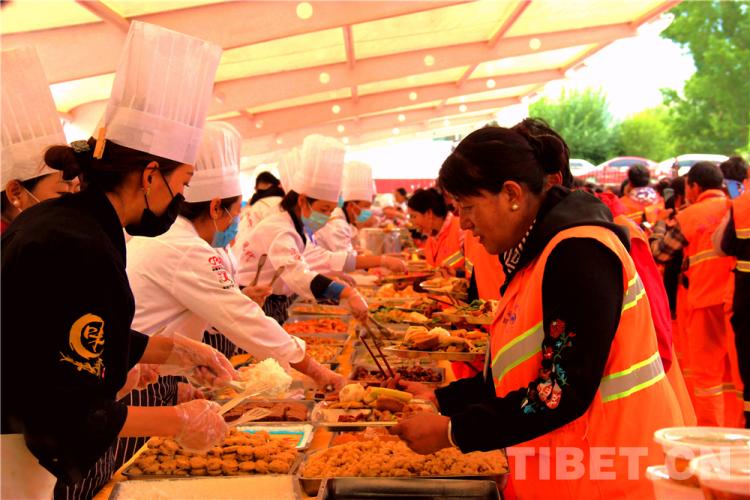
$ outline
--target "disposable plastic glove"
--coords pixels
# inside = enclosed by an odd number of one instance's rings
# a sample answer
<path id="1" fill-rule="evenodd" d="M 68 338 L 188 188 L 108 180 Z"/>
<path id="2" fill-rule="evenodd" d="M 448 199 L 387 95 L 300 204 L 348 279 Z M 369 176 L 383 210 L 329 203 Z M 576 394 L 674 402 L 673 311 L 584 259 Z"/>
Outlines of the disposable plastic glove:
<path id="1" fill-rule="evenodd" d="M 331 387 L 337 392 L 346 385 L 346 380 L 340 375 L 323 366 L 308 355 L 299 363 L 291 365 L 297 370 L 305 374 L 314 380 L 318 387 L 325 389 L 326 386 Z"/>
<path id="2" fill-rule="evenodd" d="M 354 318 L 360 321 L 365 321 L 369 312 L 368 304 L 358 291 L 354 289 L 349 289 L 351 290 L 350 294 L 347 299 L 347 304 L 351 311 Z"/>
<path id="3" fill-rule="evenodd" d="M 225 356 L 215 349 L 205 344 L 176 335 L 173 339 L 173 346 L 168 358 L 164 364 L 172 367 L 168 370 L 163 370 L 164 373 L 187 376 L 201 385 L 214 388 L 220 388 L 225 386 L 232 380 L 238 379 L 238 374 Z M 176 372 L 173 367 L 177 367 Z"/>
<path id="4" fill-rule="evenodd" d="M 194 400 L 175 407 L 181 422 L 180 427 L 174 438 L 177 443 L 185 450 L 196 453 L 202 453 L 207 451 L 212 447 L 219 444 L 226 436 L 228 432 L 228 427 L 222 416 L 217 415 L 220 407 L 217 403 L 205 400 Z"/>
<path id="5" fill-rule="evenodd" d="M 177 403 L 183 403 L 198 399 L 205 399 L 205 395 L 199 389 L 195 388 L 192 384 L 181 382 L 177 385 Z"/>

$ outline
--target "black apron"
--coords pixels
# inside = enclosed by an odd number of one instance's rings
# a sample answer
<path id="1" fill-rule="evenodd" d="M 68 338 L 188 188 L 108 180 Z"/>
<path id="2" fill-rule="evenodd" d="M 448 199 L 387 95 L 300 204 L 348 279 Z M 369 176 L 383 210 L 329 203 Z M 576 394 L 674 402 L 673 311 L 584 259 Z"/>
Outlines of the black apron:
<path id="1" fill-rule="evenodd" d="M 282 326 L 288 318 L 288 309 L 296 297 L 296 295 L 291 296 L 283 295 L 270 295 L 266 300 L 263 306 L 263 310 L 266 315 L 276 320 Z"/>

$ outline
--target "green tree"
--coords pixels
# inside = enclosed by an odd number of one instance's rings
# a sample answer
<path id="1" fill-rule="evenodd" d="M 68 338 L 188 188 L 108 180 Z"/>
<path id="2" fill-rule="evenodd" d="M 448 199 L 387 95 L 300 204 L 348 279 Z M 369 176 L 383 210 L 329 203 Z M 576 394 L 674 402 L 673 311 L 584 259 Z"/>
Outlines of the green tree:
<path id="1" fill-rule="evenodd" d="M 691 50 L 697 72 L 685 83 L 683 96 L 672 90 L 664 90 L 665 103 L 670 106 L 671 125 L 678 150 L 682 153 L 717 153 L 730 154 L 746 146 L 750 125 L 750 1 L 685 1 L 671 11 L 675 16 L 675 21 L 662 35 Z"/>
<path id="2" fill-rule="evenodd" d="M 676 150 L 669 125 L 668 111 L 664 106 L 645 110 L 626 119 L 618 125 L 616 131 L 618 150 L 618 154 L 624 155 L 645 157 L 656 161 L 660 161 L 672 156 L 676 156 Z"/>
<path id="3" fill-rule="evenodd" d="M 564 138 L 570 149 L 571 157 L 585 159 L 595 163 L 603 162 L 611 156 L 615 148 L 611 116 L 606 98 L 603 92 L 599 90 L 586 89 L 582 91 L 569 90 L 563 91 L 560 97 L 555 100 L 543 98 L 529 106 L 529 115 L 543 119 Z"/>

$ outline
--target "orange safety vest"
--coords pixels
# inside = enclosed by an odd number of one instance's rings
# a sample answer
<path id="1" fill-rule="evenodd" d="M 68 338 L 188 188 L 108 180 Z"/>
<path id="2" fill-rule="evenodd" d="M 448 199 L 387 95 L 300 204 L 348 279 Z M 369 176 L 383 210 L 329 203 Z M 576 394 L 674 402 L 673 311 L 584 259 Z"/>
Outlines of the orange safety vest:
<path id="1" fill-rule="evenodd" d="M 456 217 L 449 213 L 443 226 L 437 236 L 428 238 L 424 248 L 424 252 L 427 263 L 431 266 L 436 267 L 459 268 L 464 265 L 465 260 L 463 253 L 463 231 L 460 227 L 460 218 Z"/>
<path id="2" fill-rule="evenodd" d="M 544 339 L 542 293 L 542 281 L 547 258 L 558 243 L 568 238 L 592 238 L 607 246 L 623 264 L 624 296 L 621 318 L 612 344 L 599 387 L 590 406 L 582 416 L 570 423 L 530 441 L 508 448 L 514 487 L 520 498 L 615 498 L 645 498 L 653 496 L 653 489 L 645 475 L 647 465 L 664 464 L 664 455 L 653 440 L 653 432 L 664 427 L 684 425 L 681 410 L 663 370 L 645 291 L 628 252 L 613 232 L 603 227 L 583 226 L 565 230 L 557 234 L 534 261 L 514 278 L 500 301 L 498 314 L 491 329 L 491 369 L 497 397 L 502 397 L 529 384 L 537 378 L 542 365 L 541 345 Z M 576 463 L 566 468 L 565 457 Z"/>
<path id="3" fill-rule="evenodd" d="M 732 201 L 732 206 L 734 223 L 736 235 L 738 239 L 750 239 L 750 189 Z M 744 260 L 746 256 L 738 256 L 735 269 L 739 272 L 750 273 L 750 260 Z"/>
<path id="4" fill-rule="evenodd" d="M 464 231 L 464 254 L 466 261 L 467 276 L 470 277 L 476 272 L 476 281 L 479 299 L 488 300 L 499 300 L 500 296 L 500 289 L 505 279 L 504 272 L 498 256 L 490 254 L 480 242 L 478 237 L 474 236 L 470 231 Z"/>
<path id="5" fill-rule="evenodd" d="M 639 225 L 643 223 L 644 219 L 653 225 L 658 219 L 659 210 L 663 208 L 663 203 L 662 201 L 649 205 L 643 205 L 634 200 L 626 195 L 619 198 L 625 208 L 625 212 L 624 215 Z"/>
<path id="6" fill-rule="evenodd" d="M 720 257 L 713 248 L 711 237 L 729 208 L 730 202 L 721 190 L 705 190 L 695 202 L 676 214 L 682 233 L 688 242 L 684 250 L 685 259 L 689 262 L 686 274 L 688 281 L 688 306 L 693 309 L 720 305 L 724 302 L 725 289 L 731 277 L 731 271 L 734 266 L 734 257 Z"/>

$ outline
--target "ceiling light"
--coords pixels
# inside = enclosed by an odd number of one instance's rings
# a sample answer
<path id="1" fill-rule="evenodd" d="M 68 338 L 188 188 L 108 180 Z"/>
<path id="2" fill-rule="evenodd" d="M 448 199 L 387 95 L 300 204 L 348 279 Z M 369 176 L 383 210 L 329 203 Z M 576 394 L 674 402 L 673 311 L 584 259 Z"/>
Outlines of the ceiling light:
<path id="1" fill-rule="evenodd" d="M 326 72 L 321 72 L 319 76 L 319 80 L 321 84 L 328 84 L 330 81 L 330 75 Z"/>
<path id="2" fill-rule="evenodd" d="M 341 107 L 337 104 L 336 104 L 332 106 L 331 110 L 333 114 L 339 114 L 341 111 Z"/>
<path id="3" fill-rule="evenodd" d="M 397 128 L 393 128 L 392 131 L 393 135 L 397 135 L 400 134 L 400 129 L 396 127 Z"/>
<path id="4" fill-rule="evenodd" d="M 424 62 L 425 66 L 432 66 L 435 64 L 435 60 L 434 56 L 430 55 L 426 55 L 424 58 Z"/>
<path id="5" fill-rule="evenodd" d="M 496 84 L 496 81 L 493 79 L 488 79 L 486 82 L 486 84 L 487 88 L 491 89 L 495 88 Z"/>
<path id="6" fill-rule="evenodd" d="M 398 120 L 399 122 L 403 122 L 407 119 L 406 118 L 404 114 L 399 114 L 398 116 Z"/>
<path id="7" fill-rule="evenodd" d="M 467 111 L 467 106 L 465 104 L 461 104 L 459 107 L 459 111 L 462 113 L 463 113 Z"/>
<path id="8" fill-rule="evenodd" d="M 343 133 L 345 130 L 345 126 L 343 124 L 339 124 L 337 127 L 337 131 L 340 133 Z"/>
<path id="9" fill-rule="evenodd" d="M 417 92 L 410 92 L 409 96 L 409 100 L 413 101 L 417 100 L 418 96 Z"/>
<path id="10" fill-rule="evenodd" d="M 306 20 L 312 17 L 313 13 L 313 9 L 312 5 L 308 2 L 300 2 L 296 8 L 296 15 L 301 19 Z"/>
<path id="11" fill-rule="evenodd" d="M 541 46 L 541 40 L 538 38 L 531 38 L 529 42 L 529 47 L 533 50 L 538 50 Z"/>

